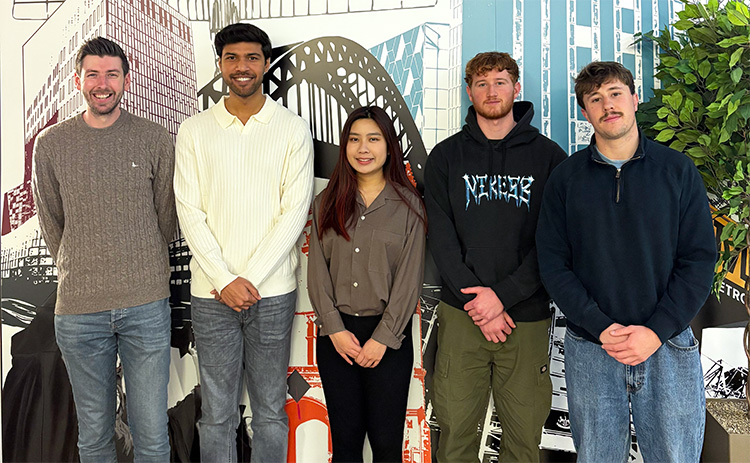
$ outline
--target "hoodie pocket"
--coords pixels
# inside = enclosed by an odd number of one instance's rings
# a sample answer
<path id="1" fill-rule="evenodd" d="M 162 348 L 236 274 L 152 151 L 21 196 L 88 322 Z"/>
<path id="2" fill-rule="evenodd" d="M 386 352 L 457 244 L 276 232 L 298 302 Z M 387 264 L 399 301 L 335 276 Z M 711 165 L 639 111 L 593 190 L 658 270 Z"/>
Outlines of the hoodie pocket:
<path id="1" fill-rule="evenodd" d="M 520 257 L 518 253 L 514 252 L 510 256 L 504 255 L 496 248 L 467 248 L 465 259 L 465 263 L 486 287 L 498 282 L 506 277 L 520 266 Z"/>

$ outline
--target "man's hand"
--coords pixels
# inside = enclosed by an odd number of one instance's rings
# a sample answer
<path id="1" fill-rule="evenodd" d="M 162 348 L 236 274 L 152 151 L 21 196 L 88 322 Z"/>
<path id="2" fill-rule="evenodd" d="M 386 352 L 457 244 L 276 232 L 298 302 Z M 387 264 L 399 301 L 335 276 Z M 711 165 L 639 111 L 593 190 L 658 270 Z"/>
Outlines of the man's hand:
<path id="1" fill-rule="evenodd" d="M 624 325 L 617 323 L 613 323 L 600 334 L 599 339 L 602 345 L 607 344 L 613 344 L 622 342 L 628 339 L 626 337 L 612 335 L 619 329 L 624 328 Z"/>
<path id="2" fill-rule="evenodd" d="M 631 325 L 629 326 L 616 328 L 612 330 L 608 329 L 608 335 L 620 342 L 610 343 L 603 343 L 602 346 L 609 355 L 619 362 L 628 365 L 635 366 L 645 361 L 658 350 L 662 343 L 656 334 L 649 328 L 639 325 Z M 600 339 L 604 336 L 603 332 Z"/>
<path id="3" fill-rule="evenodd" d="M 241 312 L 242 310 L 246 310 L 261 299 L 259 292 L 252 283 L 245 279 L 239 276 L 223 289 L 220 294 L 215 290 L 211 291 L 216 300 L 228 306 L 237 312 Z"/>
<path id="4" fill-rule="evenodd" d="M 469 287 L 460 289 L 463 294 L 475 294 L 476 297 L 464 305 L 464 309 L 469 315 L 477 326 L 482 326 L 497 318 L 504 310 L 504 306 L 493 290 L 488 287 Z"/>
<path id="5" fill-rule="evenodd" d="M 387 346 L 370 338 L 365 344 L 355 361 L 361 366 L 367 368 L 373 368 L 377 366 L 381 360 L 387 348 Z"/>
<path id="6" fill-rule="evenodd" d="M 484 324 L 479 326 L 480 329 L 487 340 L 494 343 L 505 342 L 507 337 L 516 326 L 514 322 L 507 312 L 503 311 L 499 316 Z"/>
<path id="7" fill-rule="evenodd" d="M 355 359 L 359 356 L 362 349 L 357 338 L 348 330 L 338 332 L 334 333 L 329 336 L 337 352 L 348 364 L 353 365 L 352 360 L 350 359 Z"/>

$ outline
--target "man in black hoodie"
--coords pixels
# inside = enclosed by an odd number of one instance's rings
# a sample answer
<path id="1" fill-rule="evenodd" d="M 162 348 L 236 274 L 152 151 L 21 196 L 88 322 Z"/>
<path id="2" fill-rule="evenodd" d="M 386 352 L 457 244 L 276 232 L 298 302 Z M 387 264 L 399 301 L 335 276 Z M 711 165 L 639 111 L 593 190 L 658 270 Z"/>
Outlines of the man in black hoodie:
<path id="1" fill-rule="evenodd" d="M 590 146 L 574 154 L 554 171 L 545 190 L 537 237 L 540 270 L 545 286 L 568 320 L 565 341 L 565 368 L 571 426 L 579 462 L 627 461 L 630 439 L 630 413 L 645 461 L 698 462 L 702 450 L 705 401 L 698 345 L 688 324 L 709 295 L 716 258 L 715 240 L 707 196 L 699 172 L 688 157 L 645 138 L 634 122 L 638 101 L 631 72 L 617 62 L 594 62 L 586 66 L 576 78 L 575 93 L 583 114 L 595 130 Z"/>
<path id="2" fill-rule="evenodd" d="M 430 245 L 443 282 L 442 300 L 438 307 L 438 348 L 434 379 L 434 407 L 441 430 L 437 453 L 439 462 L 477 462 L 479 447 L 478 425 L 485 415 L 491 389 L 503 431 L 499 461 L 538 461 L 541 431 L 551 406 L 551 385 L 548 369 L 548 332 L 551 318 L 549 298 L 540 281 L 534 237 L 544 185 L 553 168 L 566 157 L 562 149 L 531 126 L 533 107 L 530 102 L 514 102 L 520 91 L 517 63 L 506 53 L 490 52 L 478 54 L 467 63 L 465 74 L 468 94 L 472 104 L 462 131 L 436 145 L 428 159 L 425 172 L 425 200 L 430 226 Z"/>

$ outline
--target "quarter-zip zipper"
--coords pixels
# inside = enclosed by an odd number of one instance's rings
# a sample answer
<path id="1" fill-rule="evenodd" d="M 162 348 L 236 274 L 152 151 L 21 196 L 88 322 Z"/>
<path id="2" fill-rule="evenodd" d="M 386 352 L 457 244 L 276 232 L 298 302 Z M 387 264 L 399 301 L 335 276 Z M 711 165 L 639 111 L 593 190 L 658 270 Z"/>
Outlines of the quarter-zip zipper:
<path id="1" fill-rule="evenodd" d="M 605 161 L 596 158 L 592 156 L 592 160 L 597 163 L 603 165 L 612 167 L 616 169 L 616 174 L 615 176 L 616 184 L 615 201 L 618 205 L 620 201 L 621 191 L 621 170 L 624 166 L 632 161 L 637 160 L 642 158 L 642 155 L 636 155 L 627 161 L 619 168 Z"/>
<path id="2" fill-rule="evenodd" d="M 615 179 L 616 179 L 616 204 L 618 204 L 620 200 L 620 184 L 621 172 L 621 168 L 617 168 Z"/>

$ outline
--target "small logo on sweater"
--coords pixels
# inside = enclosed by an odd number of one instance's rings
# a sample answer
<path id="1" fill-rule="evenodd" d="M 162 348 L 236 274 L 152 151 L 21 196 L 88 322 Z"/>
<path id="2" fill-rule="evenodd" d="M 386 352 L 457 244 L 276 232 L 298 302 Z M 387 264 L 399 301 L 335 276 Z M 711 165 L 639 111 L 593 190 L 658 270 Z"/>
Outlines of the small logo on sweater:
<path id="1" fill-rule="evenodd" d="M 462 177 L 465 181 L 466 193 L 466 211 L 472 202 L 477 205 L 481 204 L 483 200 L 488 201 L 503 200 L 511 204 L 515 203 L 516 207 L 520 208 L 524 204 L 529 210 L 531 197 L 531 186 L 534 180 L 532 176 L 482 175 L 472 175 L 466 174 Z"/>
<path id="2" fill-rule="evenodd" d="M 135 168 L 139 167 L 139 165 L 134 162 L 132 162 L 132 167 Z"/>

